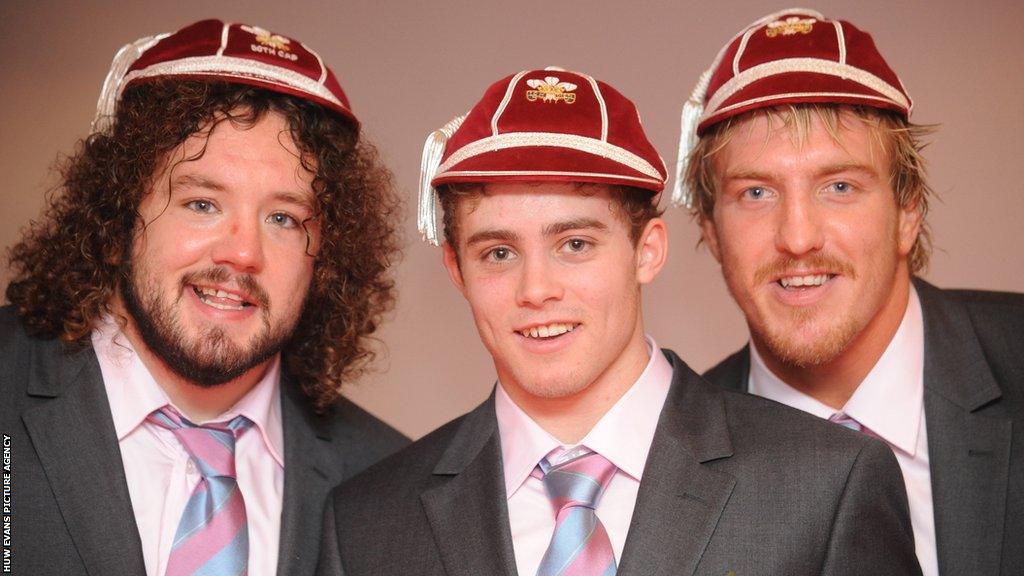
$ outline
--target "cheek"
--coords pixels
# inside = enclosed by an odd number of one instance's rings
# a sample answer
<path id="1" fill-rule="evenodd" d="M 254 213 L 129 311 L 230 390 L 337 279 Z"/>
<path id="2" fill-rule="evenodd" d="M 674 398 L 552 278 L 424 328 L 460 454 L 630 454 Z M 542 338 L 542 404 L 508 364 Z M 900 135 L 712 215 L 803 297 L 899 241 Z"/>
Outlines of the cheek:
<path id="1" fill-rule="evenodd" d="M 504 316 L 507 309 L 514 305 L 514 294 L 512 282 L 505 278 L 499 277 L 477 277 L 467 279 L 465 295 L 477 325 L 481 327 L 497 323 Z"/>

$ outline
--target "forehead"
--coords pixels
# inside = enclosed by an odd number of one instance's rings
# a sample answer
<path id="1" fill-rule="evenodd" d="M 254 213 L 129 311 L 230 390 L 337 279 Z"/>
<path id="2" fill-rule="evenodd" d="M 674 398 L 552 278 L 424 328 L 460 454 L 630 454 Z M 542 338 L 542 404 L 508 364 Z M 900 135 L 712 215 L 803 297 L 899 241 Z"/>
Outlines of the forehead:
<path id="1" fill-rule="evenodd" d="M 457 205 L 457 216 L 460 226 L 467 230 L 476 227 L 528 228 L 533 227 L 542 228 L 545 223 L 566 218 L 585 216 L 603 221 L 615 218 L 614 201 L 612 189 L 605 185 L 556 182 L 510 182 L 506 183 L 488 183 L 463 194 Z"/>
<path id="2" fill-rule="evenodd" d="M 280 113 L 270 111 L 254 122 L 247 120 L 234 120 L 222 117 L 200 128 L 169 154 L 156 171 L 158 177 L 170 176 L 171 183 L 184 176 L 199 175 L 223 188 L 236 188 L 241 191 L 266 189 L 280 192 L 299 193 L 312 198 L 313 174 L 302 165 L 302 155 L 291 134 L 286 120 Z"/>
<path id="3" fill-rule="evenodd" d="M 807 170 L 823 163 L 837 165 L 851 163 L 872 168 L 880 174 L 885 173 L 888 161 L 883 132 L 876 122 L 863 119 L 845 109 L 834 110 L 832 116 L 813 109 L 798 110 L 764 111 L 744 117 L 734 123 L 722 137 L 723 143 L 714 155 L 714 165 L 717 178 L 728 177 L 736 172 L 766 166 L 773 166 L 795 170 Z"/>

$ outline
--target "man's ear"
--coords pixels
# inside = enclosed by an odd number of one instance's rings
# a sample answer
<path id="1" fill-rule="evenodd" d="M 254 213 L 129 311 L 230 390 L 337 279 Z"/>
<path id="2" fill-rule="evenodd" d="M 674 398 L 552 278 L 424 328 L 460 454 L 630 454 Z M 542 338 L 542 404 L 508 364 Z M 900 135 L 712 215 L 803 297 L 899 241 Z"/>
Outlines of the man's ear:
<path id="1" fill-rule="evenodd" d="M 712 217 L 700 217 L 700 223 L 702 235 L 702 239 L 715 259 L 721 264 L 720 249 L 717 236 L 717 231 Z"/>
<path id="2" fill-rule="evenodd" d="M 899 208 L 898 219 L 898 226 L 899 254 L 904 257 L 908 256 L 911 252 L 918 237 L 922 224 L 923 217 L 917 203 Z"/>
<path id="3" fill-rule="evenodd" d="M 662 218 L 653 218 L 646 225 L 637 243 L 636 251 L 637 261 L 637 279 L 640 284 L 647 284 L 653 281 L 660 272 L 667 260 L 668 252 L 668 240 L 666 224 Z"/>
<path id="4" fill-rule="evenodd" d="M 465 289 L 458 257 L 453 247 L 446 241 L 443 245 L 443 262 L 451 281 L 459 291 L 464 293 Z"/>

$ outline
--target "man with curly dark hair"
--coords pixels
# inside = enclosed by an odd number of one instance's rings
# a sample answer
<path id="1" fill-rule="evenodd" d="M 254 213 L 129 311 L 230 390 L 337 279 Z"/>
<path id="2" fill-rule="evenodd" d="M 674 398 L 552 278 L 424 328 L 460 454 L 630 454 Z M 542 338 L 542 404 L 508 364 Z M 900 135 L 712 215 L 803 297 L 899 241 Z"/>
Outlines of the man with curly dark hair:
<path id="1" fill-rule="evenodd" d="M 0 310 L 2 429 L 11 436 L 17 460 L 18 497 L 13 512 L 18 543 L 12 561 L 18 572 L 38 574 L 310 574 L 314 568 L 323 500 L 329 488 L 404 444 L 404 437 L 340 396 L 340 385 L 357 377 L 374 355 L 369 339 L 395 298 L 388 268 L 398 255 L 398 200 L 373 147 L 363 141 L 344 92 L 318 55 L 301 43 L 257 27 L 206 20 L 169 34 L 142 39 L 120 50 L 105 83 L 93 132 L 62 166 L 63 182 L 40 221 L 32 225 L 9 255 L 14 278 L 5 292 L 11 305 Z"/>

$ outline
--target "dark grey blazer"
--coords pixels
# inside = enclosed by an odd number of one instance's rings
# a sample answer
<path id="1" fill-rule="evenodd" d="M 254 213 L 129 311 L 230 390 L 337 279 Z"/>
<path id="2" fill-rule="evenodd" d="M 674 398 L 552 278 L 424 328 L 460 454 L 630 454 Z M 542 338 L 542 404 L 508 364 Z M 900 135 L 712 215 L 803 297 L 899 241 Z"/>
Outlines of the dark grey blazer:
<path id="1" fill-rule="evenodd" d="M 653 440 L 618 572 L 620 576 L 673 575 L 874 575 L 919 574 L 902 480 L 895 457 L 882 443 L 773 402 L 707 384 L 671 351 L 664 351 L 674 368 L 673 382 Z M 337 488 L 328 499 L 318 575 L 515 575 L 516 569 L 508 520 L 500 444 L 492 396 L 474 411 L 448 424 Z"/>
<path id="2" fill-rule="evenodd" d="M 925 335 L 924 397 L 936 531 L 939 572 L 944 575 L 1024 575 L 1024 294 L 941 290 L 917 278 L 914 283 L 922 305 Z M 704 374 L 707 379 L 732 389 L 745 390 L 748 384 L 749 350 L 744 348 Z"/>
<path id="3" fill-rule="evenodd" d="M 44 575 L 137 576 L 145 574 L 142 551 L 109 406 L 97 360 L 91 346 L 68 354 L 58 341 L 28 338 L 10 307 L 0 310 L 0 431 L 12 437 L 13 507 L 12 529 L 14 574 Z M 329 417 L 319 417 L 311 412 L 297 387 L 282 380 L 282 416 L 284 432 L 285 480 L 278 573 L 287 576 L 312 574 L 315 567 L 324 499 L 330 488 L 404 445 L 407 439 L 351 403 L 343 401 Z"/>

